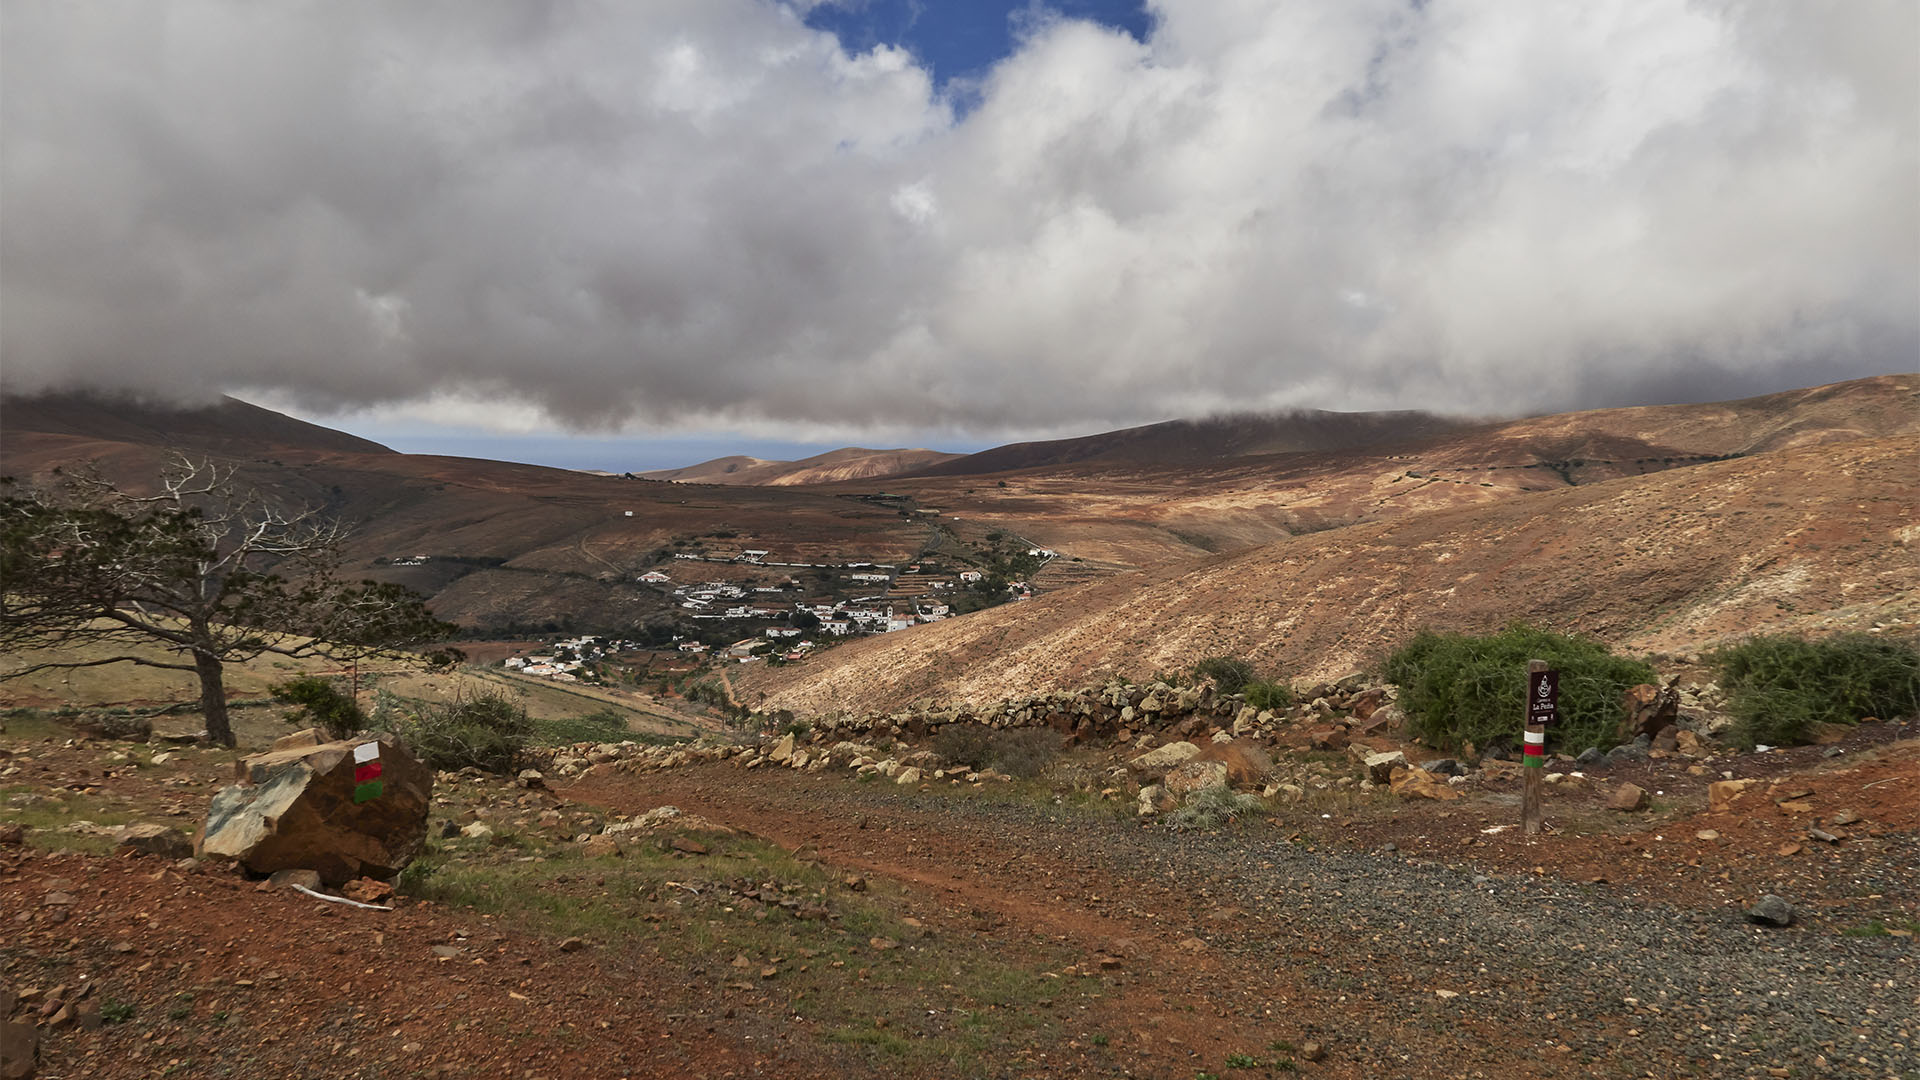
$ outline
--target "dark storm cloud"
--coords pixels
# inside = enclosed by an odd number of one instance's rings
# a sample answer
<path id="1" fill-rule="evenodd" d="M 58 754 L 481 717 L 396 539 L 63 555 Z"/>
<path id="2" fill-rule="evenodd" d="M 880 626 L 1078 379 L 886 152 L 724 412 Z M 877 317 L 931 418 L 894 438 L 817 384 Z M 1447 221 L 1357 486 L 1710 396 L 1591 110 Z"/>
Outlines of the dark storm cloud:
<path id="1" fill-rule="evenodd" d="M 245 389 L 315 409 L 379 407 L 602 428 L 628 423 L 1014 431 L 1093 426 L 1259 405 L 1422 406 L 1489 412 L 1743 392 L 1913 367 L 1920 350 L 1920 123 L 1916 7 L 1899 1 L 1829 4 L 1164 2 L 1148 42 L 1079 21 L 1037 19 L 959 120 L 902 51 L 848 53 L 785 6 L 736 0 L 638 4 L 210 4 L 156 5 L 7 2 L 0 45 L 0 350 L 9 389 L 82 382 L 190 393 Z"/>

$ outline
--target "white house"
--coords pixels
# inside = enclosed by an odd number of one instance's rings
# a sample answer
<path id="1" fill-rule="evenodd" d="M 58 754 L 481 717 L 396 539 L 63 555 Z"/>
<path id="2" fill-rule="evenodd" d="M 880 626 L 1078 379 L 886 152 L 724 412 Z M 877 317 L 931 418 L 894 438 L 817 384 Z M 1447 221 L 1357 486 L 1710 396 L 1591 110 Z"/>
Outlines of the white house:
<path id="1" fill-rule="evenodd" d="M 639 580 L 643 582 L 654 583 L 666 583 L 671 581 L 669 575 L 657 570 L 653 570 L 639 576 Z"/>
<path id="2" fill-rule="evenodd" d="M 984 576 L 982 572 L 975 570 L 963 570 L 957 576 L 961 582 L 970 584 L 980 582 Z"/>

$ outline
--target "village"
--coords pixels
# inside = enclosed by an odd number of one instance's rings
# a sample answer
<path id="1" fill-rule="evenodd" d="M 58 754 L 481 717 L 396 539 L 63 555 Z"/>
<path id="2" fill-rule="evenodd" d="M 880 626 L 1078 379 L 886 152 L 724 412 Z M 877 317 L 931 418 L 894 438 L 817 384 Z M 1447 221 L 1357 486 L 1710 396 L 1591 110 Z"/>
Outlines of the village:
<path id="1" fill-rule="evenodd" d="M 1029 580 L 1004 581 L 982 570 L 927 560 L 902 565 L 861 561 L 841 563 L 782 562 L 771 560 L 771 549 L 744 548 L 734 552 L 676 552 L 666 565 L 687 568 L 687 577 L 710 577 L 709 564 L 722 564 L 737 572 L 734 576 L 678 584 L 672 571 L 656 567 L 636 575 L 635 580 L 668 596 L 694 626 L 764 623 L 759 633 L 722 645 L 700 634 L 675 634 L 671 642 L 652 644 L 600 635 L 584 635 L 542 646 L 537 653 L 504 659 L 502 666 L 517 673 L 561 682 L 596 681 L 597 663 L 626 652 L 670 649 L 693 660 L 724 663 L 797 662 L 836 639 L 901 631 L 1002 602 L 1030 600 L 1036 592 Z M 1030 548 L 1026 555 L 1040 566 L 1061 556 L 1052 549 Z M 426 562 L 430 557 L 420 554 L 405 562 L 411 566 Z M 811 585 L 800 577 L 780 571 L 806 571 Z"/>

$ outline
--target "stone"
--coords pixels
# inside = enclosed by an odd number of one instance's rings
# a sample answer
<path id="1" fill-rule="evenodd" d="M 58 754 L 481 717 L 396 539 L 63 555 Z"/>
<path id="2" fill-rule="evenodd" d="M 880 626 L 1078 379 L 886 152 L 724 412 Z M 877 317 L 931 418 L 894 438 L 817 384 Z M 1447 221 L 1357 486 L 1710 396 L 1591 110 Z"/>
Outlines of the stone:
<path id="1" fill-rule="evenodd" d="M 1322 1060 L 1325 1055 L 1325 1048 L 1317 1041 L 1308 1041 L 1300 1045 L 1299 1053 L 1302 1060 L 1312 1063 Z"/>
<path id="2" fill-rule="evenodd" d="M 1307 728 L 1304 736 L 1309 748 L 1317 751 L 1334 752 L 1346 749 L 1349 744 L 1349 734 L 1345 728 L 1339 725 L 1322 724 Z"/>
<path id="3" fill-rule="evenodd" d="M 383 904 L 394 894 L 394 888 L 390 883 L 364 877 L 355 879 L 345 884 L 341 889 L 341 894 L 349 899 L 368 904 Z"/>
<path id="4" fill-rule="evenodd" d="M 103 1025 L 103 1018 L 100 1001 L 90 999 L 77 1003 L 74 1007 L 74 1021 L 77 1027 L 84 1031 L 98 1031 Z"/>
<path id="5" fill-rule="evenodd" d="M 1728 811 L 1744 792 L 1757 781 L 1750 779 L 1734 779 L 1715 782 L 1708 786 L 1709 808 L 1711 812 L 1719 813 Z"/>
<path id="6" fill-rule="evenodd" d="M 1827 823 L 1836 826 L 1845 826 L 1855 824 L 1862 820 L 1860 815 L 1850 809 L 1842 809 L 1834 814 Z"/>
<path id="7" fill-rule="evenodd" d="M 494 834 L 494 829 L 482 822 L 475 821 L 468 824 L 460 829 L 460 836 L 471 839 L 490 839 Z"/>
<path id="8" fill-rule="evenodd" d="M 1606 755 L 1596 747 L 1589 747 L 1576 756 L 1575 760 L 1576 764 L 1586 767 L 1592 767 L 1602 762 Z"/>
<path id="9" fill-rule="evenodd" d="M 559 951 L 568 953 L 580 951 L 586 947 L 586 942 L 582 937 L 572 936 L 562 939 L 558 944 Z"/>
<path id="10" fill-rule="evenodd" d="M 1623 783 L 1611 796 L 1607 804 L 1608 809 L 1627 812 L 1635 812 L 1645 810 L 1649 804 L 1649 795 L 1643 788 L 1631 783 Z"/>
<path id="11" fill-rule="evenodd" d="M 581 844 L 581 855 L 590 858 L 620 857 L 622 853 L 619 843 L 612 837 L 603 834 L 590 836 Z"/>
<path id="12" fill-rule="evenodd" d="M 32 1025 L 0 1022 L 0 1080 L 31 1080 L 36 1074 L 38 1058 L 38 1033 Z"/>
<path id="13" fill-rule="evenodd" d="M 1213 742 L 1190 760 L 1199 762 L 1216 761 L 1227 765 L 1228 783 L 1236 787 L 1252 787 L 1264 782 L 1274 770 L 1271 757 L 1262 745 L 1252 740 L 1221 740 L 1216 736 Z"/>
<path id="14" fill-rule="evenodd" d="M 530 789 L 545 788 L 544 777 L 539 770 L 528 768 L 522 770 L 516 775 L 515 782 L 518 787 Z"/>
<path id="15" fill-rule="evenodd" d="M 317 891 L 323 887 L 324 883 L 317 872 L 299 867 L 277 871 L 269 876 L 266 884 L 271 888 L 290 888 L 296 885 Z"/>
<path id="16" fill-rule="evenodd" d="M 1696 839 L 1703 841 L 1714 841 L 1720 839 L 1721 835 L 1718 831 L 1711 829 L 1696 830 Z"/>
<path id="17" fill-rule="evenodd" d="M 23 844 L 25 839 L 25 830 L 23 826 L 17 823 L 0 823 L 0 846 L 17 846 Z"/>
<path id="18" fill-rule="evenodd" d="M 1167 773 L 1164 782 L 1164 788 L 1168 796 L 1177 802 L 1183 802 L 1195 792 L 1211 787 L 1228 784 L 1230 772 L 1227 764 L 1219 761 L 1191 760 L 1174 768 Z"/>
<path id="19" fill-rule="evenodd" d="M 767 755 L 768 760 L 778 764 L 785 764 L 792 756 L 794 752 L 795 737 L 791 732 L 781 738 Z"/>
<path id="20" fill-rule="evenodd" d="M 1630 688 L 1624 694 L 1623 707 L 1626 714 L 1620 726 L 1620 739 L 1624 742 L 1640 736 L 1652 737 L 1676 722 L 1680 701 L 1678 691 L 1672 686 L 1663 687 L 1656 684 L 1641 684 Z"/>
<path id="21" fill-rule="evenodd" d="M 922 780 L 922 773 L 920 769 L 915 767 L 906 767 L 899 770 L 894 777 L 894 782 L 898 785 L 908 785 L 918 783 Z"/>
<path id="22" fill-rule="evenodd" d="M 1127 763 L 1128 770 L 1139 777 L 1156 780 L 1166 775 L 1168 771 L 1198 756 L 1202 749 L 1195 744 L 1183 741 L 1175 741 L 1135 757 Z"/>
<path id="23" fill-rule="evenodd" d="M 157 824 L 134 824 L 119 829 L 116 834 L 117 846 L 120 852 L 159 856 L 174 860 L 192 857 L 194 850 L 192 839 L 178 830 Z"/>
<path id="24" fill-rule="evenodd" d="M 278 738 L 270 745 L 269 752 L 316 747 L 332 741 L 323 729 L 318 727 L 310 727 Z"/>
<path id="25" fill-rule="evenodd" d="M 681 836 L 676 836 L 670 839 L 668 846 L 675 851 L 691 855 L 704 855 L 709 854 L 709 847 L 689 837 Z"/>
<path id="26" fill-rule="evenodd" d="M 1778 927 L 1786 927 L 1791 925 L 1794 919 L 1794 910 L 1788 902 L 1776 895 L 1768 894 L 1746 913 L 1749 920 L 1756 923 Z"/>
<path id="27" fill-rule="evenodd" d="M 206 819 L 194 841 L 194 856 L 233 858 L 257 874 L 292 868 L 315 869 L 327 884 L 336 886 L 360 876 L 390 879 L 423 850 L 434 773 L 388 732 L 373 739 L 354 739 L 255 755 L 242 760 L 243 782 L 221 789 L 214 797 Z M 377 744 L 380 794 L 356 803 L 356 746 Z"/>
<path id="28" fill-rule="evenodd" d="M 1703 757 L 1708 755 L 1710 751 L 1707 741 L 1700 735 L 1693 731 L 1682 728 L 1675 728 L 1675 748 L 1681 755 L 1689 757 Z"/>
<path id="29" fill-rule="evenodd" d="M 1168 794 L 1164 785 L 1159 783 L 1144 785 L 1137 794 L 1137 816 L 1145 817 L 1174 808 L 1175 804 Z"/>
<path id="30" fill-rule="evenodd" d="M 1396 794 L 1404 798 L 1423 798 L 1438 801 L 1450 801 L 1461 797 L 1461 792 L 1451 787 L 1441 778 L 1425 770 L 1416 768 L 1399 768 L 1392 771 L 1389 780 L 1390 789 Z"/>
<path id="31" fill-rule="evenodd" d="M 1394 769 L 1407 769 L 1410 765 L 1404 753 L 1398 750 L 1368 754 L 1363 762 L 1368 779 L 1377 785 L 1390 784 Z"/>

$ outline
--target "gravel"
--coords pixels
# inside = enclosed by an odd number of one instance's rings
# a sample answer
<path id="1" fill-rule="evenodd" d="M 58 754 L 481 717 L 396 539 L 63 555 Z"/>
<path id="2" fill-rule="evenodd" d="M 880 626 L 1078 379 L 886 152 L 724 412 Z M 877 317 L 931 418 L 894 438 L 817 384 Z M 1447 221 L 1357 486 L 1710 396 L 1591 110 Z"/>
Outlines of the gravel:
<path id="1" fill-rule="evenodd" d="M 1920 1078 L 1920 977 L 1913 938 L 1844 936 L 1817 916 L 1786 927 L 1756 925 L 1737 907 L 1702 910 L 1644 901 L 1626 887 L 1580 884 L 1530 875 L 1494 874 L 1395 855 L 1311 850 L 1257 826 L 1198 836 L 1019 804 L 938 799 L 906 793 L 884 797 L 938 810 L 959 828 L 980 827 L 1093 872 L 1128 879 L 1138 885 L 1127 906 L 1185 926 L 1219 952 L 1282 969 L 1352 1009 L 1306 1025 L 1334 1049 L 1397 1076 L 1472 1077 L 1477 1048 L 1496 1039 L 1537 1049 L 1541 1075 L 1768 1075 Z M 1920 843 L 1912 836 L 1888 837 L 1855 871 L 1852 888 L 1911 896 L 1920 877 Z M 1220 1003 L 1253 1015 L 1286 1007 L 1272 987 L 1217 973 Z"/>

